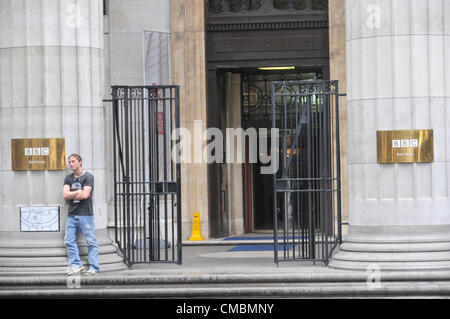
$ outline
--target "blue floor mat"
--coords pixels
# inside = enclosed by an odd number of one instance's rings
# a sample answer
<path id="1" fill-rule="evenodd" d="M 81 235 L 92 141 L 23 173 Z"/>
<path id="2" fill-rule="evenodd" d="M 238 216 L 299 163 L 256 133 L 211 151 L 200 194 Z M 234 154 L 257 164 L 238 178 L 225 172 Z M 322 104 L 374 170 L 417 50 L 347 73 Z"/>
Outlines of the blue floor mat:
<path id="1" fill-rule="evenodd" d="M 222 239 L 226 241 L 239 240 L 273 240 L 274 237 L 272 236 L 266 236 L 248 237 L 243 236 L 239 237 L 229 237 Z M 283 236 L 279 236 L 277 240 L 281 241 L 285 238 Z M 292 239 L 294 237 L 290 236 L 289 235 L 288 239 Z M 299 239 L 300 238 L 299 236 L 295 236 L 295 239 Z M 306 235 L 305 238 L 307 238 Z"/>
<path id="2" fill-rule="evenodd" d="M 239 245 L 227 250 L 227 252 L 240 251 L 273 251 L 274 249 L 274 245 L 270 244 L 268 245 Z M 279 251 L 283 251 L 285 245 L 279 243 L 278 248 Z M 287 246 L 287 250 L 289 250 L 293 248 L 292 244 L 288 245 Z"/>

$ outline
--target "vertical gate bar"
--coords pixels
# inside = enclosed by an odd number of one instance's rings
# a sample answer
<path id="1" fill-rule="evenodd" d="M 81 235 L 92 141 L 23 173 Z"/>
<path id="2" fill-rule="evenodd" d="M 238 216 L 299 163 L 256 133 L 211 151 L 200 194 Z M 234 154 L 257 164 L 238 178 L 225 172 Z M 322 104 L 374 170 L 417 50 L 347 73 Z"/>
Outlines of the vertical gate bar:
<path id="1" fill-rule="evenodd" d="M 147 224 L 150 220 L 149 211 L 150 197 L 148 194 L 150 191 L 150 186 L 149 182 L 150 178 L 150 167 L 147 166 L 147 160 L 149 155 L 149 146 L 147 141 L 149 140 L 148 134 L 149 122 L 148 112 L 149 108 L 149 98 L 150 94 L 149 90 L 146 86 L 143 90 L 143 103 L 142 112 L 143 116 L 142 120 L 144 124 L 142 129 L 143 139 L 143 171 L 144 191 L 145 191 L 143 207 L 143 215 L 144 247 L 144 262 L 150 262 L 150 253 L 147 259 L 147 236 L 149 240 L 148 248 L 150 251 L 150 243 L 151 239 L 150 234 L 150 222 L 148 226 Z M 147 222 L 147 216 L 149 217 Z M 148 164 L 150 166 L 150 161 Z"/>
<path id="2" fill-rule="evenodd" d="M 136 195 L 135 172 L 136 148 L 136 139 L 135 132 L 136 128 L 135 121 L 136 120 L 135 115 L 135 99 L 132 94 L 130 111 L 131 119 L 130 133 L 131 141 L 130 155 L 131 163 L 130 177 L 131 197 L 131 213 L 132 245 L 132 256 L 133 262 L 137 262 L 138 260 L 136 253 L 136 207 L 136 201 L 137 195 Z"/>
<path id="3" fill-rule="evenodd" d="M 297 202 L 297 217 L 298 239 L 298 250 L 299 248 L 298 256 L 303 258 L 303 250 L 304 248 L 303 243 L 302 228 L 302 224 L 301 217 L 302 219 L 304 209 L 303 208 L 304 201 L 303 198 L 303 193 L 299 191 L 302 189 L 303 185 L 304 172 L 304 168 L 302 164 L 302 148 L 303 134 L 300 134 L 297 149 L 298 147 L 298 152 L 296 152 L 297 164 L 297 178 L 299 179 L 296 186 Z M 298 84 L 295 91 L 297 93 L 295 97 L 296 105 L 296 109 L 298 114 L 303 114 L 303 110 L 300 99 L 300 94 Z M 300 178 L 302 179 L 300 182 Z"/>
<path id="4" fill-rule="evenodd" d="M 122 168 L 121 172 L 120 177 L 121 209 L 122 218 L 121 223 L 122 228 L 121 235 L 121 240 L 124 253 L 127 262 L 128 264 L 128 253 L 126 244 L 127 244 L 126 237 L 127 239 L 126 216 L 126 193 L 125 195 L 126 190 L 125 177 L 126 172 L 125 168 L 126 160 L 124 157 L 125 145 L 124 137 L 125 139 L 125 95 L 121 102 L 120 122 L 122 137 L 121 147 L 122 151 Z"/>
<path id="5" fill-rule="evenodd" d="M 178 257 L 177 264 L 182 264 L 182 219 L 181 208 L 182 204 L 181 197 L 181 180 L 180 171 L 181 173 L 180 161 L 177 161 L 176 167 L 177 193 L 177 243 Z M 177 87 L 175 91 L 176 97 L 175 101 L 176 107 L 175 111 L 176 123 L 177 130 L 180 126 L 180 100 L 179 87 Z M 179 142 L 179 137 L 177 140 L 177 145 Z"/>
<path id="6" fill-rule="evenodd" d="M 311 193 L 309 190 L 311 189 L 311 185 L 310 176 L 311 172 L 310 153 L 310 140 L 311 136 L 310 132 L 311 124 L 311 116 L 310 111 L 307 106 L 307 103 L 305 97 L 302 93 L 303 89 L 303 85 L 300 85 L 299 91 L 301 95 L 302 107 L 306 109 L 307 120 L 306 127 L 305 126 L 306 131 L 304 155 L 306 165 L 304 173 L 306 177 L 306 183 L 308 191 L 302 195 L 305 201 L 305 212 L 302 217 L 302 225 L 303 247 L 302 259 L 307 258 L 308 252 L 308 244 L 309 238 L 307 226 L 307 218 L 310 213 L 311 209 L 311 198 L 310 200 Z"/>
<path id="7" fill-rule="evenodd" d="M 139 236 L 142 240 L 140 248 L 140 258 L 141 262 L 145 261 L 143 247 L 145 247 L 145 241 L 146 241 L 143 228 L 143 220 L 145 209 L 145 190 L 144 177 L 143 173 L 144 169 L 144 163 L 143 159 L 144 153 L 143 131 L 144 123 L 144 114 L 142 109 L 144 102 L 143 97 L 144 93 L 144 89 L 142 88 L 140 93 L 140 97 L 138 105 L 138 121 L 139 129 L 138 133 L 139 139 L 139 154 L 138 158 L 139 166 L 139 170 L 137 174 L 137 178 L 139 182 L 139 189 L 140 197 L 138 205 L 139 205 Z"/>
<path id="8" fill-rule="evenodd" d="M 160 186 L 160 178 L 159 174 L 160 166 L 160 160 L 159 137 L 158 133 L 159 125 L 158 121 L 159 103 L 159 93 L 160 93 L 158 88 L 156 88 L 156 95 L 154 116 L 155 118 L 154 133 L 153 131 L 155 142 L 155 159 L 156 157 L 155 164 L 155 180 Z M 157 251 L 157 260 L 161 262 L 161 232 L 160 199 L 160 194 L 161 193 L 157 192 L 156 197 L 157 198 L 156 203 L 157 227 L 157 243 L 156 247 Z"/>
<path id="9" fill-rule="evenodd" d="M 277 263 L 277 267 L 278 265 L 278 225 L 277 221 L 278 211 L 278 206 L 277 199 L 278 197 L 276 184 L 277 174 L 279 172 L 274 172 L 273 176 L 274 196 L 273 194 L 274 201 L 273 222 L 274 228 L 273 226 L 274 232 L 274 262 Z M 276 84 L 274 82 L 272 85 L 272 116 L 272 128 L 275 129 L 277 128 L 276 121 L 276 110 L 275 106 L 276 102 L 275 89 Z M 272 150 L 273 153 L 277 150 Z M 282 154 L 277 154 L 278 157 Z"/>
<path id="10" fill-rule="evenodd" d="M 133 173 L 134 167 L 133 163 L 134 159 L 134 138 L 133 131 L 134 127 L 133 120 L 133 100 L 131 96 L 132 88 L 129 88 L 128 111 L 129 120 L 128 124 L 129 144 L 128 152 L 129 152 L 128 160 L 129 164 L 128 177 L 128 183 L 129 191 L 128 189 L 129 203 L 129 221 L 130 239 L 129 243 L 130 251 L 130 260 L 133 264 L 135 261 L 135 255 L 134 242 L 135 238 L 134 219 L 134 202 L 135 198 L 134 194 Z"/>
<path id="11" fill-rule="evenodd" d="M 138 170 L 136 173 L 136 179 L 138 182 L 138 187 L 139 199 L 137 204 L 139 213 L 138 218 L 138 237 L 140 240 L 140 245 L 138 249 L 139 255 L 139 259 L 142 263 L 143 259 L 143 255 L 142 246 L 146 240 L 142 236 L 142 226 L 143 194 L 144 192 L 143 187 L 142 172 L 143 170 L 141 161 L 143 152 L 142 136 L 143 120 L 141 112 L 142 106 L 143 101 L 139 98 L 136 106 L 137 110 L 137 117 L 138 123 L 137 121 L 138 129 L 136 135 L 138 139 L 138 153 L 137 157 L 138 165 Z"/>
<path id="12" fill-rule="evenodd" d="M 337 147 L 336 145 L 337 151 L 336 150 L 337 167 L 336 171 L 337 177 L 337 203 L 338 201 L 337 207 L 338 229 L 338 234 L 339 244 L 342 244 L 342 234 L 341 199 L 341 183 L 340 160 L 340 139 L 339 116 L 340 118 L 339 109 L 339 95 L 338 80 L 335 83 L 335 92 L 336 126 L 336 141 Z"/>
<path id="13" fill-rule="evenodd" d="M 324 233 L 322 237 L 326 237 L 323 240 L 323 245 L 325 249 L 324 255 L 327 265 L 328 263 L 328 245 L 329 229 L 328 231 L 329 215 L 328 207 L 329 201 L 328 183 L 329 157 L 329 148 L 328 135 L 330 131 L 328 126 L 330 121 L 328 120 L 329 114 L 329 110 L 326 91 L 324 82 L 322 85 L 322 98 L 323 112 L 324 142 L 324 155 L 323 153 L 324 161 L 324 170 L 323 174 L 324 194 L 325 201 L 324 202 L 325 208 L 324 221 Z"/>
<path id="14" fill-rule="evenodd" d="M 315 194 L 310 194 L 314 188 L 314 180 L 311 180 L 314 175 L 315 177 L 315 168 L 311 166 L 316 164 L 315 157 L 315 135 L 314 122 L 308 121 L 311 130 L 309 138 L 310 139 L 309 152 L 308 171 L 309 169 L 309 186 L 313 185 L 313 188 L 309 187 L 310 191 L 308 192 L 309 196 L 310 207 L 309 212 L 309 232 L 308 230 L 309 238 L 309 258 L 314 260 L 315 250 L 314 226 L 315 214 L 315 209 L 313 212 L 313 202 L 315 205 Z M 311 109 L 310 85 L 306 83 L 306 98 L 308 113 L 314 115 Z"/>
<path id="15" fill-rule="evenodd" d="M 323 259 L 324 255 L 323 242 L 323 235 L 324 229 L 323 225 L 324 205 L 324 199 L 325 201 L 324 192 L 324 181 L 323 183 L 325 161 L 324 158 L 324 144 L 323 142 L 325 133 L 323 124 L 324 120 L 324 115 L 323 100 L 322 102 L 321 97 L 317 92 L 317 85 L 316 87 L 315 98 L 316 102 L 316 106 L 320 111 L 321 109 L 319 123 L 320 131 L 318 140 L 319 146 L 319 161 L 320 165 L 319 174 L 319 195 L 320 201 L 319 226 L 320 231 L 318 235 L 320 242 L 319 246 L 320 252 L 317 257 L 319 259 Z"/>
<path id="16" fill-rule="evenodd" d="M 134 145 L 135 150 L 133 155 L 135 158 L 135 169 L 133 174 L 134 176 L 134 187 L 136 195 L 135 196 L 135 232 L 135 250 L 136 260 L 141 263 L 140 251 L 139 247 L 140 233 L 139 223 L 140 213 L 140 177 L 139 173 L 140 169 L 139 163 L 140 155 L 140 149 L 139 145 L 140 141 L 139 118 L 139 100 L 137 95 L 133 103 L 135 122 L 134 126 L 135 126 L 134 132 L 135 146 Z"/>
<path id="17" fill-rule="evenodd" d="M 147 131 L 148 151 L 148 161 L 149 165 L 148 170 L 148 187 L 150 195 L 149 196 L 149 204 L 148 208 L 149 214 L 149 224 L 148 228 L 149 232 L 149 262 L 154 260 L 154 199 L 153 191 L 154 193 L 153 174 L 153 143 L 152 136 L 153 118 L 152 114 L 153 110 L 153 102 L 152 98 L 154 93 L 153 88 L 147 88 L 148 92 L 148 98 L 147 123 L 148 127 Z"/>
<path id="18" fill-rule="evenodd" d="M 318 191 L 317 182 L 319 161 L 318 157 L 317 132 L 317 128 L 318 114 L 316 106 L 312 103 L 313 101 L 313 96 L 310 91 L 311 87 L 308 84 L 308 99 L 310 104 L 312 115 L 313 120 L 312 125 L 312 172 L 312 183 L 313 187 L 312 194 L 313 199 L 312 206 L 313 206 L 312 217 L 310 224 L 311 249 L 310 257 L 313 261 L 315 258 L 316 251 L 315 230 L 317 217 L 319 209 L 318 205 L 320 201 L 318 198 Z"/>
<path id="19" fill-rule="evenodd" d="M 120 101 L 120 105 L 119 110 L 120 108 L 119 116 L 120 134 L 117 134 L 122 137 L 120 142 L 121 148 L 121 168 L 122 168 L 119 172 L 119 191 L 120 195 L 119 199 L 121 202 L 120 209 L 121 221 L 121 225 L 120 240 L 122 244 L 122 248 L 124 253 L 124 258 L 128 258 L 126 248 L 126 229 L 125 224 L 126 220 L 125 215 L 126 217 L 126 206 L 125 185 L 124 181 L 125 169 L 125 161 L 124 156 L 125 140 L 124 142 L 125 134 L 125 130 L 124 126 L 125 126 L 124 120 L 125 116 L 125 102 L 124 97 Z"/>
<path id="20" fill-rule="evenodd" d="M 289 252 L 286 251 L 286 242 L 289 235 L 289 213 L 290 193 L 285 191 L 285 199 L 284 222 L 284 229 L 283 244 L 284 258 L 285 260 L 289 258 Z M 288 115 L 287 111 L 286 98 L 282 88 L 281 92 L 282 104 L 283 102 L 285 130 L 284 136 L 286 141 L 288 134 Z M 288 190 L 290 190 L 289 171 L 290 168 L 285 166 L 286 168 L 287 175 L 284 177 L 288 184 Z M 285 165 L 288 165 L 287 154 L 287 140 L 285 146 L 284 159 L 285 157 Z M 283 83 L 283 88 L 285 88 L 285 83 Z"/>
<path id="21" fill-rule="evenodd" d="M 311 222 L 311 227 L 312 231 L 311 236 L 313 240 L 313 247 L 312 245 L 313 250 L 311 253 L 311 258 L 314 259 L 316 258 L 316 237 L 315 235 L 316 221 L 318 221 L 318 217 L 320 214 L 320 199 L 319 192 L 320 188 L 318 184 L 318 180 L 320 167 L 319 151 L 318 138 L 318 116 L 319 114 L 317 109 L 317 105 L 311 104 L 313 109 L 314 115 L 313 137 L 314 141 L 314 157 L 313 161 L 314 169 L 314 205 L 315 209 L 314 210 L 314 214 L 313 218 Z M 313 95 L 310 95 L 309 98 L 312 102 Z"/>
<path id="22" fill-rule="evenodd" d="M 322 223 L 323 205 L 322 180 L 321 180 L 323 172 L 322 170 L 323 164 L 323 160 L 322 158 L 323 154 L 322 135 L 323 131 L 322 124 L 323 116 L 322 112 L 320 108 L 320 97 L 317 96 L 316 91 L 316 87 L 315 85 L 313 95 L 315 103 L 315 107 L 317 116 L 317 123 L 318 127 L 316 135 L 316 145 L 317 149 L 316 158 L 318 162 L 317 173 L 316 175 L 317 179 L 317 193 L 318 203 L 317 224 L 315 221 L 314 233 L 314 237 L 316 241 L 314 246 L 318 249 L 315 254 L 314 259 L 320 259 L 323 254 L 323 251 L 321 245 L 321 240 L 320 236 L 323 231 Z"/>
<path id="23" fill-rule="evenodd" d="M 130 196 L 131 204 L 130 211 L 131 233 L 131 258 L 133 263 L 137 261 L 135 255 L 136 251 L 135 246 L 136 248 L 135 220 L 135 203 L 136 199 L 135 192 L 134 176 L 135 162 L 135 137 L 134 133 L 135 127 L 135 108 L 134 106 L 135 100 L 132 95 L 129 101 L 129 105 L 130 121 L 129 125 L 130 139 L 130 172 L 129 176 L 130 188 Z M 135 93 L 135 88 L 130 88 L 130 93 L 134 91 Z"/>
<path id="24" fill-rule="evenodd" d="M 299 178 L 301 177 L 300 168 L 300 161 L 299 163 L 301 144 L 301 132 L 297 139 L 298 139 L 297 146 L 295 151 L 296 165 L 296 174 L 297 182 L 295 183 L 295 187 L 296 193 L 295 191 L 296 201 L 296 212 L 297 216 L 296 220 L 297 222 L 298 236 L 297 234 L 298 239 L 298 256 L 300 257 L 301 253 L 300 236 L 300 216 L 301 218 L 300 191 L 299 193 L 300 182 Z M 296 123 L 300 122 L 299 114 L 302 114 L 302 110 L 299 111 L 298 95 L 297 94 L 292 98 L 294 98 L 295 108 L 295 114 L 296 112 L 295 119 Z M 293 243 L 297 242 L 296 240 L 295 227 L 294 228 L 294 232 Z M 297 248 L 293 245 L 293 251 Z M 296 92 L 295 88 L 293 92 Z M 300 150 L 297 152 L 296 150 Z"/>
<path id="25" fill-rule="evenodd" d="M 332 91 L 332 82 L 330 82 L 327 93 L 328 97 L 328 106 L 330 114 L 329 120 L 330 134 L 329 132 L 330 144 L 330 167 L 329 174 L 330 210 L 330 228 L 329 245 L 329 249 L 331 252 L 333 244 L 336 239 L 336 218 L 335 214 L 336 210 L 336 201 L 337 199 L 335 195 L 336 183 L 335 179 L 336 173 L 335 161 L 336 159 L 336 149 L 335 122 L 334 101 Z"/>
<path id="26" fill-rule="evenodd" d="M 140 107 L 141 111 L 140 122 L 142 123 L 141 128 L 141 144 L 142 150 L 141 155 L 142 171 L 141 175 L 142 185 L 141 189 L 143 193 L 141 207 L 142 211 L 141 230 L 142 228 L 143 247 L 142 258 L 145 263 L 147 259 L 146 254 L 147 245 L 146 226 L 146 192 L 147 187 L 146 186 L 146 170 L 145 157 L 146 153 L 145 148 L 146 150 L 145 135 L 145 125 L 146 127 L 145 118 L 146 90 L 144 87 L 142 90 L 142 98 Z"/>
<path id="27" fill-rule="evenodd" d="M 170 146 L 170 160 L 169 158 L 170 168 L 169 172 L 170 174 L 170 181 L 174 183 L 173 168 L 174 170 L 173 163 L 172 153 L 173 147 L 173 142 L 172 135 L 174 118 L 173 117 L 173 107 L 174 103 L 173 98 L 173 90 L 171 87 L 168 92 L 169 92 L 169 97 L 170 99 L 168 104 L 169 106 L 169 130 L 170 138 L 169 136 Z M 171 238 L 172 248 L 171 253 L 172 251 L 172 260 L 174 261 L 176 260 L 175 253 L 175 232 L 174 225 L 175 227 L 174 205 L 174 197 L 172 192 L 170 196 L 171 202 L 171 221 L 172 219 L 171 228 L 171 232 L 172 236 Z"/>
<path id="28" fill-rule="evenodd" d="M 130 245 L 130 231 L 129 227 L 130 223 L 130 196 L 129 173 L 129 113 L 129 90 L 127 87 L 126 91 L 124 104 L 125 108 L 124 110 L 125 114 L 125 120 L 124 118 L 125 126 L 125 169 L 126 169 L 124 174 L 125 190 L 126 202 L 125 207 L 126 217 L 126 223 L 125 227 L 126 231 L 126 247 L 128 259 L 128 263 L 131 264 L 130 255 L 131 250 Z"/>
<path id="29" fill-rule="evenodd" d="M 165 234 L 164 233 L 165 241 L 165 260 L 168 261 L 168 244 L 169 240 L 168 235 L 168 227 L 167 194 L 167 181 L 168 183 L 167 174 L 167 139 L 166 141 L 167 135 L 166 110 L 166 103 L 165 99 L 166 95 L 165 89 L 162 89 L 162 95 L 163 101 L 162 99 L 163 115 L 163 156 L 164 160 L 163 165 L 163 177 L 164 183 L 163 187 L 164 195 L 164 202 Z"/>
<path id="30" fill-rule="evenodd" d="M 135 121 L 134 126 L 134 140 L 135 140 L 133 156 L 134 156 L 134 167 L 133 176 L 135 196 L 135 200 L 134 204 L 135 208 L 135 214 L 134 218 L 135 222 L 134 228 L 135 236 L 134 243 L 135 241 L 135 252 L 136 260 L 140 262 L 141 261 L 139 252 L 138 248 L 139 230 L 140 200 L 139 189 L 140 185 L 139 184 L 139 160 L 140 156 L 139 151 L 139 124 L 138 109 L 139 99 L 136 97 L 133 102 L 134 116 Z"/>
<path id="31" fill-rule="evenodd" d="M 287 250 L 290 251 L 290 247 L 291 241 L 293 246 L 292 254 L 292 258 L 295 259 L 295 221 L 294 216 L 296 212 L 294 202 L 295 194 L 295 189 L 292 185 L 295 185 L 294 179 L 291 183 L 291 190 L 293 191 L 290 193 L 291 205 L 291 212 L 290 221 L 292 224 L 292 242 L 289 233 Z M 296 131 L 297 125 L 297 115 L 291 110 L 293 109 L 292 105 L 292 101 L 293 95 L 288 91 L 289 97 L 289 106 L 291 113 L 293 113 L 290 117 L 290 125 L 292 132 Z M 292 154 L 290 154 L 290 158 L 292 155 L 291 166 L 292 164 L 291 174 L 290 178 L 295 179 L 297 170 L 295 166 L 296 161 L 295 150 L 291 148 Z M 296 134 L 291 134 L 292 146 L 296 144 Z"/>
<path id="32" fill-rule="evenodd" d="M 118 242 L 118 233 L 119 229 L 118 225 L 117 208 L 118 204 L 117 197 L 117 162 L 116 164 L 117 158 L 117 150 L 116 143 L 118 142 L 117 137 L 116 129 L 117 121 L 117 105 L 116 92 L 113 88 L 112 95 L 113 99 L 112 100 L 113 122 L 113 176 L 114 182 L 113 186 L 114 196 L 114 219 L 115 235 L 114 233 L 115 243 L 120 246 Z"/>
<path id="33" fill-rule="evenodd" d="M 152 207 L 153 211 L 152 222 L 153 230 L 152 239 L 152 245 L 153 261 L 159 261 L 159 239 L 158 224 L 159 226 L 158 214 L 157 199 L 156 190 L 157 184 L 156 171 L 158 168 L 158 161 L 155 147 L 156 143 L 155 134 L 155 128 L 156 124 L 155 113 L 157 113 L 157 108 L 154 106 L 158 104 L 156 100 L 157 96 L 157 90 L 154 88 L 152 88 L 151 114 L 151 129 L 150 134 L 151 138 L 152 158 L 149 160 L 152 164 L 152 172 L 151 179 L 153 190 L 153 194 L 152 196 L 153 200 Z"/>
<path id="34" fill-rule="evenodd" d="M 138 235 L 140 239 L 139 256 L 140 262 L 144 261 L 143 256 L 143 252 L 142 247 L 145 242 L 145 236 L 143 236 L 143 206 L 144 201 L 143 176 L 143 166 L 142 157 L 144 152 L 143 145 L 143 137 L 142 133 L 143 125 L 143 116 L 142 111 L 143 99 L 143 89 L 140 89 L 140 97 L 138 100 L 137 106 L 138 122 L 137 121 L 138 129 L 137 133 L 138 143 L 138 170 L 136 174 L 136 178 L 138 182 L 138 190 L 139 194 L 138 206 L 139 210 L 138 223 Z"/>
<path id="35" fill-rule="evenodd" d="M 153 134 L 155 124 L 154 115 L 155 110 L 154 109 L 155 100 L 154 99 L 156 96 L 154 87 L 151 87 L 150 91 L 149 112 L 149 127 L 148 131 L 149 137 L 149 161 L 150 165 L 149 172 L 149 178 L 151 193 L 151 229 L 151 235 L 150 239 L 151 245 L 151 252 L 150 261 L 154 261 L 157 260 L 157 253 L 156 249 L 157 241 L 154 237 L 158 234 L 155 229 L 156 219 L 156 210 L 155 183 L 154 172 L 155 168 L 154 141 L 154 132 Z"/>

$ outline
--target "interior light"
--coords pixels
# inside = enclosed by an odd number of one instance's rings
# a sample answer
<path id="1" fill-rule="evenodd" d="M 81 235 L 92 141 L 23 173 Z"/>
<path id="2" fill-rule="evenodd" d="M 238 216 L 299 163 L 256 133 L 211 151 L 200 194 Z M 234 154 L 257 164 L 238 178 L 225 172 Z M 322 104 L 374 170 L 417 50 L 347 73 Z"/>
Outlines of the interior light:
<path id="1" fill-rule="evenodd" d="M 258 70 L 294 70 L 295 68 L 295 66 L 274 66 L 270 67 L 258 67 Z"/>

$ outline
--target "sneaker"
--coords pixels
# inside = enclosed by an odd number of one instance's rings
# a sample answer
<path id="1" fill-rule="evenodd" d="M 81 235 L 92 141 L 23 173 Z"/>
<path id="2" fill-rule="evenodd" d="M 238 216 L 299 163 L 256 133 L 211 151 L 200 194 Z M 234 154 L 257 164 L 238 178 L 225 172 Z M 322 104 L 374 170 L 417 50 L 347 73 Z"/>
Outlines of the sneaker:
<path id="1" fill-rule="evenodd" d="M 89 276 L 98 274 L 96 273 L 98 272 L 94 269 L 89 269 L 89 270 L 83 273 L 83 274 Z"/>
<path id="2" fill-rule="evenodd" d="M 73 275 L 77 275 L 81 273 L 84 269 L 84 267 L 82 266 L 73 266 L 67 274 L 67 275 L 71 276 Z"/>

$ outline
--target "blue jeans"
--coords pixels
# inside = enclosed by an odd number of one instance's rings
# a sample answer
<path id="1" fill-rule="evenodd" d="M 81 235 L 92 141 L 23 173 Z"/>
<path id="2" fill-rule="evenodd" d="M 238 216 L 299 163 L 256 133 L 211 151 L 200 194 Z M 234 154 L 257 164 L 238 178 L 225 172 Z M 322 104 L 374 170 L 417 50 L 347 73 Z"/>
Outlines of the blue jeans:
<path id="1" fill-rule="evenodd" d="M 82 266 L 79 255 L 78 247 L 76 239 L 77 231 L 79 229 L 85 237 L 86 243 L 88 250 L 88 260 L 90 269 L 94 269 L 99 272 L 98 244 L 95 235 L 94 216 L 68 216 L 66 221 L 65 240 L 69 262 L 71 267 L 78 266 Z"/>

